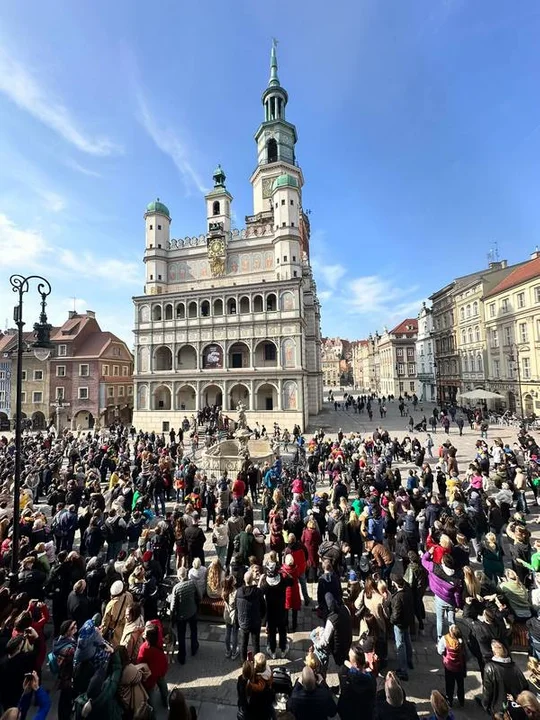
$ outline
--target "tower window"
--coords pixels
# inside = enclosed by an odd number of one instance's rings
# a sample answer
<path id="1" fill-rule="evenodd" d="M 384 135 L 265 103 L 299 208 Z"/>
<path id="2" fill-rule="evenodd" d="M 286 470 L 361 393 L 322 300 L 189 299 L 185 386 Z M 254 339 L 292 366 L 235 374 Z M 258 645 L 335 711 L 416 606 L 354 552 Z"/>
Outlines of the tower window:
<path id="1" fill-rule="evenodd" d="M 275 206 L 276 210 L 278 208 L 278 204 L 276 201 Z"/>
<path id="2" fill-rule="evenodd" d="M 286 201 L 284 200 L 286 199 L 282 199 L 281 201 L 281 205 L 284 206 Z"/>
<path id="3" fill-rule="evenodd" d="M 150 275 L 150 280 L 153 280 L 153 275 Z"/>
<path id="4" fill-rule="evenodd" d="M 296 260 L 296 256 L 293 255 L 292 258 L 293 262 L 297 261 Z"/>
<path id="5" fill-rule="evenodd" d="M 157 227 L 158 230 L 161 230 L 162 228 L 161 224 L 160 226 L 159 224 Z"/>
<path id="6" fill-rule="evenodd" d="M 150 224 L 149 229 L 152 230 L 153 230 L 153 226 L 154 225 Z"/>
<path id="7" fill-rule="evenodd" d="M 286 255 L 283 257 L 283 261 L 286 262 L 287 262 L 287 255 Z"/>
<path id="8" fill-rule="evenodd" d="M 278 158 L 278 151 L 276 139 L 272 138 L 267 142 L 267 162 L 270 163 L 277 162 Z"/>
<path id="9" fill-rule="evenodd" d="M 294 227 L 294 222 L 291 222 L 291 226 Z"/>
<path id="10" fill-rule="evenodd" d="M 286 222 L 282 222 L 282 227 L 286 227 Z"/>
<path id="11" fill-rule="evenodd" d="M 294 277 L 297 277 L 297 271 L 294 271 L 293 274 Z"/>
<path id="12" fill-rule="evenodd" d="M 290 203 L 291 206 L 294 205 L 294 202 L 291 198 Z"/>
<path id="13" fill-rule="evenodd" d="M 214 200 L 212 208 L 213 207 L 212 211 L 214 216 L 219 215 L 220 215 L 220 205 L 219 201 L 215 201 Z"/>
<path id="14" fill-rule="evenodd" d="M 162 280 L 162 275 L 158 275 L 158 280 Z"/>

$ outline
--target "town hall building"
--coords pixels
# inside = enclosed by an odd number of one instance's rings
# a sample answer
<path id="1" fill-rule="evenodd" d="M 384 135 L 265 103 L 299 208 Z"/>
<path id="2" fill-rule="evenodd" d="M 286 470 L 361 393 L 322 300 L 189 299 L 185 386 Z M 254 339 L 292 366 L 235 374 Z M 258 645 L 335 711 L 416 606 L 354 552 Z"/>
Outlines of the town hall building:
<path id="1" fill-rule="evenodd" d="M 295 423 L 305 430 L 309 415 L 316 415 L 322 407 L 323 385 L 321 362 L 320 306 L 309 258 L 310 222 L 302 204 L 303 175 L 295 157 L 296 127 L 286 119 L 287 93 L 279 81 L 275 45 L 272 49 L 270 80 L 262 96 L 264 118 L 256 133 L 257 165 L 250 179 L 253 190 L 253 214 L 246 217 L 246 227 L 240 230 L 231 228 L 232 196 L 227 188 L 224 170 L 219 165 L 213 175 L 214 187 L 206 196 L 207 231 L 199 236 L 176 239 L 171 235 L 171 215 L 167 206 L 158 200 L 149 204 L 144 215 L 146 244 L 144 258 L 146 273 L 144 294 L 134 298 L 135 322 L 134 427 L 146 430 L 166 431 L 206 406 L 220 405 L 224 414 L 234 419 L 240 402 L 246 409 L 248 422 L 252 427 L 257 421 L 271 430 L 275 421 L 291 431 Z"/>

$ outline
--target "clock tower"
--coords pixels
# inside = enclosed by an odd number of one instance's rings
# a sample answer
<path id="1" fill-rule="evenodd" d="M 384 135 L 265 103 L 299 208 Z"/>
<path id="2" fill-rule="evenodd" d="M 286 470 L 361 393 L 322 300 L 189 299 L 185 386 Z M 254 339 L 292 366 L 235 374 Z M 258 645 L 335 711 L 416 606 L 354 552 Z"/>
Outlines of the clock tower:
<path id="1" fill-rule="evenodd" d="M 303 183 L 302 173 L 297 164 L 295 153 L 295 145 L 297 141 L 297 134 L 296 127 L 286 120 L 286 108 L 288 100 L 288 92 L 281 86 L 278 76 L 278 68 L 276 48 L 278 42 L 274 40 L 271 52 L 270 75 L 268 85 L 262 96 L 262 102 L 264 110 L 264 119 L 255 134 L 257 145 L 258 164 L 251 178 L 254 198 L 254 215 L 270 210 L 272 201 L 272 186 L 277 177 L 284 173 L 288 173 L 297 177 L 299 189 Z"/>
<path id="2" fill-rule="evenodd" d="M 207 244 L 210 267 L 213 276 L 220 276 L 225 273 L 226 261 L 226 252 L 227 242 L 230 235 L 230 222 L 232 197 L 225 186 L 226 175 L 219 164 L 213 174 L 214 188 L 205 196 L 207 208 Z"/>

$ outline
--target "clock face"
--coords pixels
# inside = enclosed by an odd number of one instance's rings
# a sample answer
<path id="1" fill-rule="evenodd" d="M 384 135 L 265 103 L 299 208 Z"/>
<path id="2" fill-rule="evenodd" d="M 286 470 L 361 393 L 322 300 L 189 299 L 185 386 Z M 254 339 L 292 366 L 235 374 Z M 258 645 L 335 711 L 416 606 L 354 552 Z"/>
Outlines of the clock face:
<path id="1" fill-rule="evenodd" d="M 225 242 L 221 239 L 215 239 L 211 244 L 209 250 L 209 255 L 212 257 L 216 257 L 223 254 L 225 249 Z"/>

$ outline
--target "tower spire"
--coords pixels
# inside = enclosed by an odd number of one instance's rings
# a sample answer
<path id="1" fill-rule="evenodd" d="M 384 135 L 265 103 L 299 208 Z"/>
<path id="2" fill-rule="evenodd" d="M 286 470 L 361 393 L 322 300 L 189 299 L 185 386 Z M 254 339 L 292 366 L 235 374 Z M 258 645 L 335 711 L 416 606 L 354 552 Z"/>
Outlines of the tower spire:
<path id="1" fill-rule="evenodd" d="M 276 51 L 278 42 L 277 39 L 273 38 L 272 43 L 271 55 L 270 76 L 269 80 L 268 87 L 280 86 L 278 75 L 278 67 Z"/>

